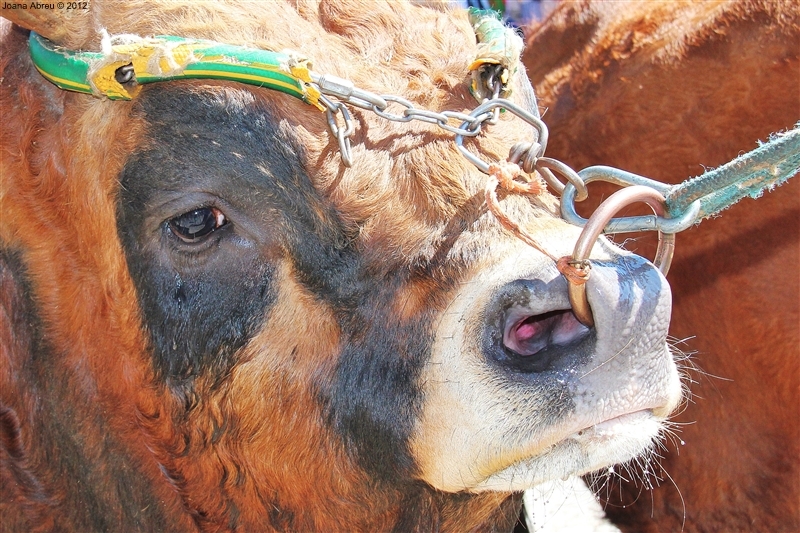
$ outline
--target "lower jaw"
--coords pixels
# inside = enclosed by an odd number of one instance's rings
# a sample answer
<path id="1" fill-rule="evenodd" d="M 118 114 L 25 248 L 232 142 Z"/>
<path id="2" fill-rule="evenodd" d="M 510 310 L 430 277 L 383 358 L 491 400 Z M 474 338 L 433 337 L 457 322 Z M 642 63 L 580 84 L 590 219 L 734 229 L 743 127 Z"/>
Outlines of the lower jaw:
<path id="1" fill-rule="evenodd" d="M 548 481 L 567 478 L 574 475 L 581 475 L 616 464 L 625 462 L 647 451 L 660 430 L 662 419 L 656 416 L 648 409 L 622 415 L 602 422 L 572 434 L 537 456 L 519 461 L 488 477 L 473 488 L 472 492 L 495 491 L 520 491 Z"/>

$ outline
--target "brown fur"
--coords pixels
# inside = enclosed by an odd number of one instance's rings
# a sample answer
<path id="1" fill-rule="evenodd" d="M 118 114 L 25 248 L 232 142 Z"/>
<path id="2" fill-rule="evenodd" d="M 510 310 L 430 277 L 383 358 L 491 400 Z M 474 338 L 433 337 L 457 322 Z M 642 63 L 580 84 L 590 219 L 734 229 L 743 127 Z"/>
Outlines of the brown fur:
<path id="1" fill-rule="evenodd" d="M 800 530 L 800 408 L 796 397 L 800 386 L 800 291 L 796 269 L 799 257 L 800 181 L 796 178 L 755 202 L 747 200 L 679 236 L 671 280 L 675 301 L 671 334 L 678 339 L 688 339 L 683 349 L 698 352 L 693 358 L 702 373 L 695 374 L 694 399 L 677 419 L 685 446 L 673 440 L 662 463 L 666 478 L 652 493 L 628 483 L 602 491 L 608 500 L 607 512 L 627 531 L 787 532 Z M 800 7 L 792 1 L 656 2 L 646 0 L 625 2 L 564 2 L 544 23 L 531 29 L 524 58 L 552 133 L 548 152 L 578 169 L 593 164 L 611 165 L 673 184 L 728 161 L 778 130 L 791 128 L 800 115 Z M 647 241 L 634 245 L 652 254 Z M 598 199 L 609 190 L 598 188 L 592 195 Z"/>
<path id="2" fill-rule="evenodd" d="M 94 162 L 118 167 L 126 137 L 113 130 L 125 125 L 121 124 L 98 129 L 99 137 L 72 124 L 62 129 L 44 126 L 55 119 L 68 95 L 59 94 L 48 87 L 24 82 L 25 73 L 6 66 L 16 54 L 3 55 L 4 88 L 15 86 L 14 95 L 4 90 L 2 107 L 8 111 L 3 131 L 4 161 L 2 183 L 3 242 L 27 251 L 22 256 L 33 287 L 33 305 L 39 310 L 41 319 L 52 325 L 40 341 L 62 356 L 56 367 L 42 367 L 31 362 L 35 352 L 24 350 L 9 354 L 10 362 L 33 373 L 43 372 L 52 389 L 47 395 L 53 403 L 41 404 L 42 391 L 25 389 L 27 380 L 19 380 L 6 359 L 2 367 L 7 386 L 2 387 L 2 403 L 28 416 L 27 448 L 37 452 L 26 460 L 48 498 L 50 515 L 29 522 L 30 526 L 43 527 L 57 515 L 73 515 L 62 473 L 48 471 L 42 448 L 33 445 L 34 435 L 50 431 L 37 420 L 40 409 L 85 408 L 87 420 L 107 412 L 121 415 L 108 417 L 106 429 L 89 424 L 75 429 L 85 441 L 84 453 L 89 461 L 97 461 L 108 432 L 118 436 L 118 445 L 128 448 L 133 456 L 145 457 L 148 447 L 130 414 L 137 411 L 156 412 L 160 395 L 147 385 L 150 371 L 141 360 L 115 356 L 144 348 L 138 316 L 120 249 L 114 246 L 101 246 L 97 243 L 114 243 L 114 217 L 109 200 L 112 181 L 64 180 L 67 167 L 78 176 L 98 175 L 94 168 L 80 168 L 88 159 L 72 156 L 70 147 L 80 145 L 94 152 Z M 167 507 L 180 508 L 177 498 L 162 482 L 156 465 L 146 461 L 135 466 L 152 479 L 152 486 Z M 3 25 L 18 49 L 24 49 L 24 35 L 17 29 Z M 105 135 L 119 138 L 120 145 L 104 146 L 96 140 Z M 2 505 L 3 516 L 14 516 L 19 509 L 15 506 Z M 82 316 L 94 316 L 96 329 L 88 329 Z M 171 527 L 188 527 L 189 521 L 179 518 Z M 87 391 L 80 399 L 73 395 L 74 389 Z M 38 91 L 49 92 L 49 102 L 41 98 Z M 12 220 L 26 220 L 23 226 L 11 224 Z M 98 376 L 96 382 L 86 380 L 89 374 Z M 108 286 L 96 286 L 100 280 L 108 280 Z M 70 219 L 65 226 L 57 221 Z M 18 132 L 26 132 L 17 141 Z"/>

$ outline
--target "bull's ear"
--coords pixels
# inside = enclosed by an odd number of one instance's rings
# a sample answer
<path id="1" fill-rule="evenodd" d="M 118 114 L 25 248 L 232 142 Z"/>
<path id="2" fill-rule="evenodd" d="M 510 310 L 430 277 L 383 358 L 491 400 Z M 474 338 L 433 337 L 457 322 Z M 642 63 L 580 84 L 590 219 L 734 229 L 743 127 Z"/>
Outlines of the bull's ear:
<path id="1" fill-rule="evenodd" d="M 0 6 L 0 16 L 24 28 L 31 30 L 56 43 L 62 43 L 67 36 L 67 31 L 62 10 L 48 9 L 25 9 L 25 4 L 11 3 L 2 2 Z"/>

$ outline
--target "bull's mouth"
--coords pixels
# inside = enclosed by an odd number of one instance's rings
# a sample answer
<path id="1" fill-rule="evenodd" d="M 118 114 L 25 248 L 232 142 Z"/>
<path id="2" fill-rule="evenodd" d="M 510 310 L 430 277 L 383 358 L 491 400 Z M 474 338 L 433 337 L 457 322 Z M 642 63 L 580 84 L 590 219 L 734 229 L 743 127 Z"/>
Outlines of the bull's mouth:
<path id="1" fill-rule="evenodd" d="M 523 308 L 515 307 L 508 310 L 504 322 L 503 343 L 506 348 L 515 354 L 525 357 L 534 355 L 551 346 L 567 346 L 581 340 L 589 333 L 589 329 L 579 322 L 571 309 L 555 310 L 540 314 L 531 314 Z"/>
<path id="2" fill-rule="evenodd" d="M 634 424 L 641 420 L 651 418 L 658 418 L 654 414 L 652 409 L 642 409 L 618 415 L 587 427 L 574 433 L 570 438 L 591 438 L 599 440 L 607 440 L 617 435 L 630 424 Z"/>
<path id="3" fill-rule="evenodd" d="M 551 443 L 538 442 L 534 453 L 526 457 L 522 457 L 486 477 L 472 489 L 477 492 L 485 490 L 519 490 L 557 479 L 564 479 L 568 476 L 585 474 L 602 469 L 614 464 L 624 463 L 652 448 L 653 443 L 661 429 L 663 418 L 655 415 L 651 409 L 642 409 L 610 418 L 576 431 L 567 431 L 558 436 L 554 435 Z"/>

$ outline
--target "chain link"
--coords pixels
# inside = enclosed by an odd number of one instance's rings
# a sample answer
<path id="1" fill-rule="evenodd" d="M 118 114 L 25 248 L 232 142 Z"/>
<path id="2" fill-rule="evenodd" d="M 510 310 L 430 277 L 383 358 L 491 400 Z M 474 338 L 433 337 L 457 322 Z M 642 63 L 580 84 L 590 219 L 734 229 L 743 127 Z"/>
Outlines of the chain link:
<path id="1" fill-rule="evenodd" d="M 352 164 L 352 152 L 349 137 L 354 131 L 354 126 L 352 122 L 350 114 L 346 107 L 341 102 L 334 102 L 322 95 L 319 99 L 322 104 L 326 108 L 327 122 L 332 135 L 337 138 L 338 143 L 343 164 L 349 168 Z M 340 114 L 344 123 L 344 127 L 340 127 L 337 118 Z"/>
<path id="2" fill-rule="evenodd" d="M 484 122 L 488 122 L 495 117 L 495 113 L 502 109 L 515 115 L 534 127 L 537 137 L 534 142 L 525 147 L 517 142 L 515 146 L 519 156 L 531 161 L 536 161 L 542 156 L 546 148 L 548 133 L 546 125 L 536 116 L 520 106 L 506 99 L 498 98 L 493 98 L 483 102 L 470 113 L 469 117 L 480 125 Z M 463 143 L 464 134 L 457 133 L 455 139 L 456 146 L 465 158 L 472 162 L 479 170 L 488 174 L 490 164 L 468 150 Z M 465 120 L 460 127 L 464 130 L 469 122 Z"/>
<path id="3" fill-rule="evenodd" d="M 343 103 L 370 111 L 387 120 L 402 123 L 418 120 L 422 122 L 433 124 L 459 137 L 475 137 L 481 133 L 483 123 L 496 123 L 501 108 L 505 108 L 508 101 L 498 98 L 502 86 L 497 76 L 489 76 L 488 81 L 493 84 L 491 91 L 494 98 L 485 102 L 470 114 L 451 111 L 436 112 L 418 108 L 408 100 L 396 95 L 378 95 L 358 88 L 348 80 L 329 75 L 320 76 L 311 72 L 311 80 L 322 95 L 320 101 L 326 109 L 329 128 L 333 136 L 337 138 L 343 154 L 343 161 L 346 166 L 351 166 L 349 136 L 352 132 L 349 115 Z M 346 128 L 343 132 L 336 115 L 341 115 Z M 482 162 L 477 165 L 485 173 L 489 163 Z M 393 112 L 390 107 L 399 109 Z"/>
<path id="4" fill-rule="evenodd" d="M 548 129 L 539 117 L 508 100 L 499 97 L 503 88 L 496 71 L 488 65 L 479 75 L 482 85 L 480 93 L 492 95 L 469 113 L 447 111 L 439 112 L 416 108 L 410 101 L 395 95 L 377 95 L 357 88 L 350 82 L 336 77 L 311 75 L 312 82 L 322 95 L 319 100 L 325 108 L 330 132 L 338 141 L 343 163 L 349 168 L 353 163 L 349 138 L 355 129 L 346 104 L 368 110 L 389 121 L 404 123 L 416 120 L 434 125 L 455 135 L 454 141 L 460 153 L 480 170 L 490 175 L 486 190 L 486 200 L 490 210 L 506 228 L 529 245 L 553 258 L 499 209 L 494 195 L 501 169 L 496 162 L 488 163 L 464 146 L 464 137 L 478 137 L 484 124 L 496 124 L 501 111 L 509 112 L 534 127 L 535 137 L 531 142 L 516 142 L 509 152 L 508 163 L 515 165 L 516 172 L 538 173 L 560 198 L 561 214 L 566 221 L 583 228 L 572 255 L 555 260 L 558 268 L 568 281 L 570 303 L 579 321 L 588 327 L 593 327 L 594 319 L 586 292 L 586 285 L 590 272 L 589 254 L 600 233 L 615 233 L 659 231 L 659 246 L 654 262 L 665 275 L 669 269 L 674 249 L 675 233 L 685 230 L 702 218 L 700 193 L 693 190 L 679 198 L 688 205 L 680 216 L 668 217 L 665 199 L 673 188 L 668 185 L 612 167 L 590 167 L 578 172 L 558 160 L 544 156 L 548 139 Z M 588 198 L 587 184 L 593 181 L 609 182 L 624 187 L 601 204 L 589 220 L 580 217 L 575 210 L 575 202 Z M 612 218 L 623 206 L 639 201 L 647 203 L 654 210 L 655 215 Z M 566 180 L 561 181 L 556 173 Z"/>

